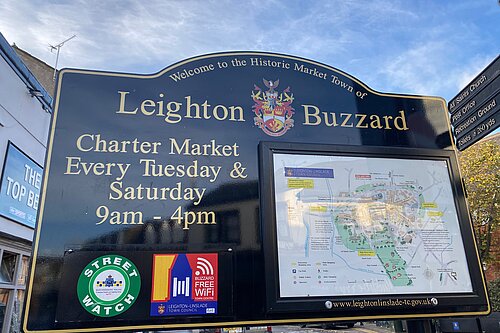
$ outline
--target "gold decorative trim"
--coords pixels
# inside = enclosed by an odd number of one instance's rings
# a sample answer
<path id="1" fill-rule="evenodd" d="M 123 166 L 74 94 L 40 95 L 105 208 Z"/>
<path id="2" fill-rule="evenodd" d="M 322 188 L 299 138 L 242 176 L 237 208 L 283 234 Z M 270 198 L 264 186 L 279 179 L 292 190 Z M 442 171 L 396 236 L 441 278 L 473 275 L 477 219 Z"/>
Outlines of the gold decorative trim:
<path id="1" fill-rule="evenodd" d="M 276 53 L 256 52 L 243 52 L 224 52 L 192 57 L 167 67 L 157 73 L 148 75 L 110 72 L 75 69 L 64 69 L 59 72 L 51 129 L 47 150 L 44 174 L 44 183 L 39 207 L 40 211 L 37 220 L 35 239 L 33 246 L 32 264 L 25 308 L 29 310 L 24 314 L 23 326 L 24 332 L 38 332 L 42 333 L 57 332 L 102 332 L 103 328 L 47 330 L 40 330 L 32 331 L 27 329 L 27 322 L 31 300 L 38 250 L 41 229 L 45 205 L 47 184 L 52 158 L 52 152 L 55 130 L 59 108 L 60 95 L 63 78 L 65 74 L 74 73 L 102 76 L 147 79 L 157 78 L 169 71 L 194 61 L 227 56 L 247 56 L 254 55 L 259 56 L 278 57 L 308 63 L 335 72 L 352 80 L 371 93 L 379 96 L 438 101 L 442 103 L 445 118 L 448 125 L 450 138 L 455 155 L 457 151 L 452 135 L 446 102 L 442 97 L 394 94 L 377 92 L 349 74 L 325 64 L 298 57 Z M 490 313 L 491 309 L 485 282 L 484 273 L 480 270 L 487 301 L 487 310 L 482 312 L 461 312 L 387 316 L 331 317 L 308 319 L 288 319 L 256 321 L 179 324 L 130 326 L 110 327 L 104 328 L 107 331 L 129 330 L 136 329 L 156 329 L 191 328 L 203 326 L 208 327 L 236 326 L 253 325 L 298 323 L 332 321 L 385 319 L 422 318 L 428 318 L 452 316 L 479 315 L 486 315 Z M 470 220 L 473 239 L 479 266 L 482 268 L 474 235 L 472 222 Z M 467 212 L 469 208 L 467 204 Z"/>

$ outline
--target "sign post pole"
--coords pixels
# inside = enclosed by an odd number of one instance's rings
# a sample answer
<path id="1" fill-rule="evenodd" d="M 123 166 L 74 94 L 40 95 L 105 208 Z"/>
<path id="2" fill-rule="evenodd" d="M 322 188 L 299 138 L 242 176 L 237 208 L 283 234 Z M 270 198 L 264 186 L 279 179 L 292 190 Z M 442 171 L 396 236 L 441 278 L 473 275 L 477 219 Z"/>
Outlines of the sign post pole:
<path id="1" fill-rule="evenodd" d="M 436 332 L 433 329 L 431 320 L 407 320 L 407 333 L 432 333 Z"/>

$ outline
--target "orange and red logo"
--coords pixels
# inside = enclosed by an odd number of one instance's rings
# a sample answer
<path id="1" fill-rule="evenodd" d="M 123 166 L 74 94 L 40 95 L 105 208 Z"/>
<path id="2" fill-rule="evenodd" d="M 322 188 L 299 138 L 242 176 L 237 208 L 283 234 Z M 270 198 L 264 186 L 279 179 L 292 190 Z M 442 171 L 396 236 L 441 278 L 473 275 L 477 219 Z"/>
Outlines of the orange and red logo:
<path id="1" fill-rule="evenodd" d="M 192 315 L 217 314 L 218 287 L 218 253 L 195 253 L 193 254 L 153 254 L 153 263 L 151 305 L 150 315 L 154 316 L 177 315 Z"/>

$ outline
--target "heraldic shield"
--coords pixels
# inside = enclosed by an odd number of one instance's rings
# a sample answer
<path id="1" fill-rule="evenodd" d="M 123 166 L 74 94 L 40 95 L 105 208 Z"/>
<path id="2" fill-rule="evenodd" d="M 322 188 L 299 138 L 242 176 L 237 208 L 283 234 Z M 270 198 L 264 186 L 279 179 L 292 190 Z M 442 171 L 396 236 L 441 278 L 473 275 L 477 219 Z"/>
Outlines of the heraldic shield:
<path id="1" fill-rule="evenodd" d="M 293 101 L 293 95 L 290 91 L 290 87 L 288 87 L 280 93 L 275 90 L 279 84 L 279 80 L 273 81 L 263 79 L 263 83 L 269 89 L 265 91 L 255 84 L 252 93 L 252 97 L 255 103 L 253 106 L 253 110 L 256 116 L 254 118 L 255 124 L 267 134 L 274 137 L 281 136 L 287 132 L 294 125 L 294 121 L 292 118 L 294 109 L 291 105 Z"/>

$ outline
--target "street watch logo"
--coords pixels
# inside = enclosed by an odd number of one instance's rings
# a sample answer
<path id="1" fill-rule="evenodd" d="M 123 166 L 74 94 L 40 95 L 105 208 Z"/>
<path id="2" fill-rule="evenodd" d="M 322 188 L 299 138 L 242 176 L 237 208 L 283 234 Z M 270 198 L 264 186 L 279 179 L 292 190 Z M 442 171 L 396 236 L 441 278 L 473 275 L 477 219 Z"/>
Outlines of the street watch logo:
<path id="1" fill-rule="evenodd" d="M 77 289 L 78 298 L 83 308 L 92 315 L 100 317 L 113 317 L 127 311 L 134 303 L 138 296 L 141 285 L 141 279 L 137 268 L 131 261 L 124 257 L 116 255 L 106 255 L 98 258 L 87 265 L 83 270 L 78 280 Z"/>

